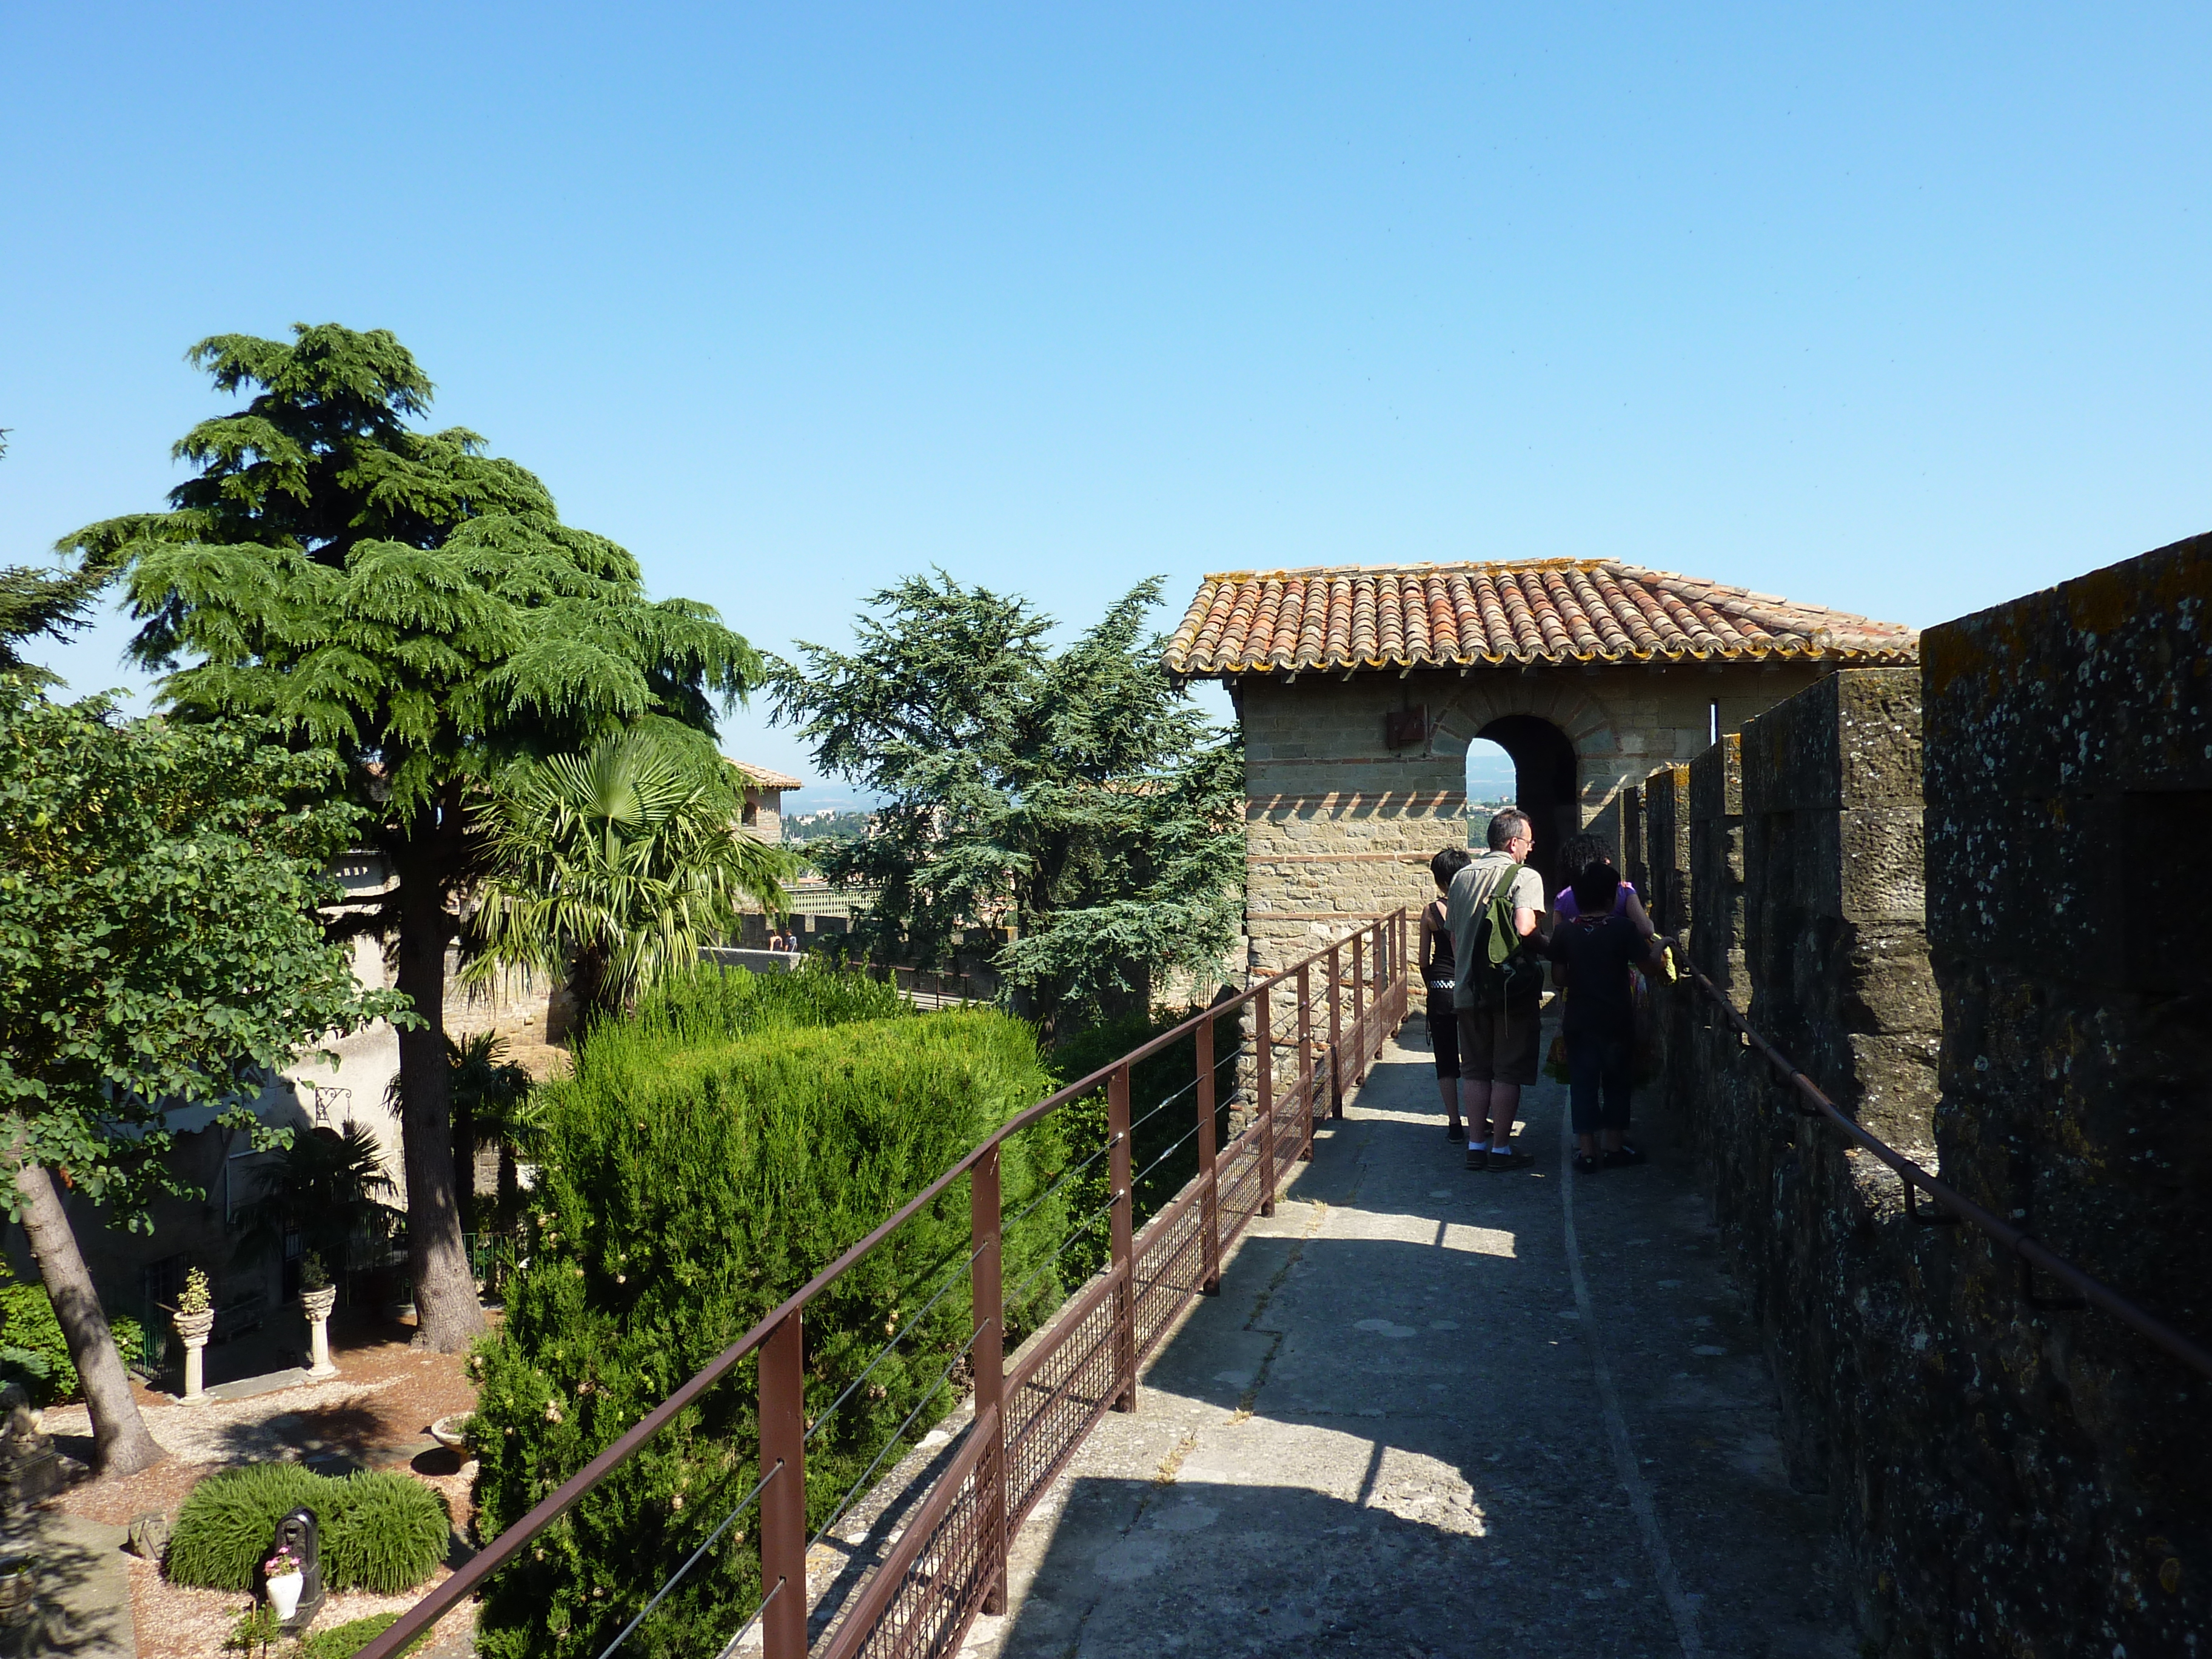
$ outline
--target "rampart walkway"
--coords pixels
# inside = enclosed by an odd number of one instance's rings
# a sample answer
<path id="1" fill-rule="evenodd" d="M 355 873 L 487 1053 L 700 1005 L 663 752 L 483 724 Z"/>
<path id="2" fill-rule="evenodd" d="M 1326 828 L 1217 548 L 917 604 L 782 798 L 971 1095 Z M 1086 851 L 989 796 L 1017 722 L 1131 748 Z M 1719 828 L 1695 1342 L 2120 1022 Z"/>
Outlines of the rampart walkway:
<path id="1" fill-rule="evenodd" d="M 1771 1381 L 1717 1261 L 1717 1238 L 1668 1124 L 1644 1118 L 1650 1166 L 1562 1182 L 1563 1089 L 1547 1083 L 1524 1097 L 1522 1145 L 1540 1155 L 1533 1172 L 1470 1174 L 1444 1139 L 1418 1018 L 1390 1048 L 1268 1220 L 1256 1220 L 1226 1270 L 1221 1296 L 1199 1304 L 1150 1366 L 1136 1415 L 1109 1414 L 1015 1542 L 1008 1616 L 978 1620 L 965 1651 L 1000 1656 L 1375 1651 L 1413 1656 L 1852 1656 L 1846 1595 L 1827 1566 L 1821 1499 L 1792 1492 L 1780 1462 Z"/>

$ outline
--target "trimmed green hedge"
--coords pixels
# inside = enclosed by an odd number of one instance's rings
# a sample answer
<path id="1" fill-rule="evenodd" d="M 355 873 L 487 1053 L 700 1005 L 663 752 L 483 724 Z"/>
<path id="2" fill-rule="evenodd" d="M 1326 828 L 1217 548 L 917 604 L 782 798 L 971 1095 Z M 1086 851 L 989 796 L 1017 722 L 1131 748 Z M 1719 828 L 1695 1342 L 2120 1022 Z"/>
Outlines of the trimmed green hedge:
<path id="1" fill-rule="evenodd" d="M 397 1594 L 425 1582 L 446 1558 L 451 1533 L 451 1517 L 442 1493 L 405 1475 L 389 1472 L 364 1472 L 334 1480 L 294 1463 L 264 1463 L 218 1472 L 196 1485 L 179 1508 L 165 1559 L 165 1571 L 173 1583 L 234 1591 L 251 1589 L 280 1518 L 302 1504 L 317 1514 L 324 1581 L 330 1589 Z"/>
<path id="2" fill-rule="evenodd" d="M 1007 1117 L 1051 1091 L 1030 1026 L 992 1010 L 827 1023 L 854 1009 L 882 1010 L 887 988 L 824 971 L 770 978 L 705 971 L 647 1004 L 636 1019 L 594 1027 L 569 1079 L 546 1086 L 535 1249 L 508 1297 L 507 1326 L 478 1350 L 477 1496 L 487 1538 L 504 1528 Z M 491 1581 L 483 1608 L 478 1646 L 489 1656 L 597 1654 L 757 1480 L 757 1370 L 748 1361 Z M 969 1194 L 959 1182 L 807 1311 L 806 1410 L 819 1414 L 941 1284 L 952 1287 L 808 1445 L 808 1510 L 817 1526 L 911 1411 L 908 1444 L 957 1401 L 964 1372 L 938 1381 L 968 1342 Z M 737 1525 L 624 1644 L 641 1656 L 717 1651 L 757 1603 L 756 1517 Z M 1064 1164 L 1057 1124 L 1019 1136 L 1002 1160 L 1002 1194 L 1010 1216 L 1024 1209 Z M 1004 1255 L 1009 1290 L 1048 1259 L 1063 1236 L 1065 1210 L 1055 1194 L 1010 1235 Z M 1058 1273 L 1047 1270 L 1008 1317 L 1015 1338 L 1062 1297 Z"/>

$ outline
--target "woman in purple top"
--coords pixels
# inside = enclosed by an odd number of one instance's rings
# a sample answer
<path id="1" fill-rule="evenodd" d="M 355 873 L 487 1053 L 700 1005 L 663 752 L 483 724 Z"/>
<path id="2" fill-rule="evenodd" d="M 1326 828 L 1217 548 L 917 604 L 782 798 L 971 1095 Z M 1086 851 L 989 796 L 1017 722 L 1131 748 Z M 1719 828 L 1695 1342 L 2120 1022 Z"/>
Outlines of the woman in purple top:
<path id="1" fill-rule="evenodd" d="M 1595 863 L 1613 867 L 1613 855 L 1601 842 L 1593 836 L 1583 835 L 1569 837 L 1562 845 L 1559 856 L 1561 867 L 1568 872 L 1571 880 Z M 1647 942 L 1656 932 L 1632 884 L 1616 877 L 1617 884 L 1611 915 L 1627 917 Z M 1554 916 L 1559 921 L 1572 920 L 1582 915 L 1572 885 L 1562 885 L 1554 900 Z"/>

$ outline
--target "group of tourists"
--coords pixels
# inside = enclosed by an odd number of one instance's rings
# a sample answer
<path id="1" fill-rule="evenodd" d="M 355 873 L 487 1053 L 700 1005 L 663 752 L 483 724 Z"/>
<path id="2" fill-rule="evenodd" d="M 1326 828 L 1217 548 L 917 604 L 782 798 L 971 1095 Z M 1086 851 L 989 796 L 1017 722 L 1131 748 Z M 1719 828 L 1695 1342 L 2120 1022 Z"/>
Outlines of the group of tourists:
<path id="1" fill-rule="evenodd" d="M 1541 877 L 1525 862 L 1534 845 L 1532 820 L 1516 807 L 1492 817 L 1483 852 L 1447 847 L 1430 862 L 1439 895 L 1419 918 L 1419 963 L 1429 993 L 1427 1022 L 1450 1143 L 1463 1144 L 1468 1170 L 1524 1170 L 1535 1160 L 1512 1143 L 1522 1091 L 1539 1077 L 1545 969 L 1565 998 L 1560 1030 L 1569 1079 L 1575 1170 L 1586 1175 L 1644 1164 L 1647 1154 L 1627 1141 L 1635 1053 L 1634 971 L 1662 965 L 1665 950 L 1632 885 L 1620 877 L 1603 844 L 1588 836 L 1571 837 L 1562 846 L 1560 863 L 1567 878 L 1548 910 Z"/>

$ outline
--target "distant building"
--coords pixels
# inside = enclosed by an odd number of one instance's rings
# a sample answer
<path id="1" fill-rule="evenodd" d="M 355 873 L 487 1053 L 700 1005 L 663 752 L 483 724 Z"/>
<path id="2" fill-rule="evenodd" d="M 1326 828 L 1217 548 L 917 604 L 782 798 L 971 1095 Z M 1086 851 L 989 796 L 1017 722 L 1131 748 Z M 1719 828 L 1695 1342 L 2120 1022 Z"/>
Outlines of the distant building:
<path id="1" fill-rule="evenodd" d="M 1620 843 L 1619 793 L 1665 761 L 1683 759 L 1837 667 L 1915 664 L 1918 635 L 1905 627 L 1605 559 L 1325 568 L 1207 575 L 1164 653 L 1170 675 L 1222 679 L 1238 708 L 1246 763 L 1247 927 L 1254 969 L 1280 967 L 1349 921 L 1425 901 L 1434 891 L 1425 865 L 1436 850 L 1467 837 L 1467 748 L 1476 737 L 1497 742 L 1516 763 L 1517 802 L 1534 819 L 1536 866 L 1556 889 L 1556 852 L 1563 837 L 1585 829 Z"/>
<path id="2" fill-rule="evenodd" d="M 775 845 L 783 840 L 781 802 L 782 793 L 804 787 L 803 780 L 739 761 L 726 756 L 725 759 L 746 779 L 742 823 L 760 840 Z"/>

